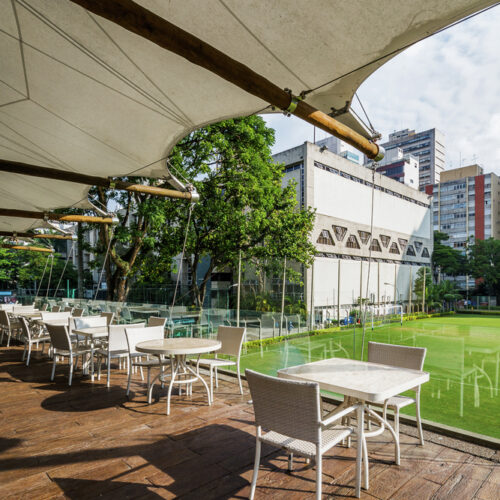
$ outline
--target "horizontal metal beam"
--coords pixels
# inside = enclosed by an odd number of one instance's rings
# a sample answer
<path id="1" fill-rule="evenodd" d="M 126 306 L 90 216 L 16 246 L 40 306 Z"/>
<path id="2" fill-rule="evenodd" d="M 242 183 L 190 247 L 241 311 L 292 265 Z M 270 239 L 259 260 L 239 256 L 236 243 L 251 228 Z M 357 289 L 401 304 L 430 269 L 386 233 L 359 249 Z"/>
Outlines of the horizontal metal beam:
<path id="1" fill-rule="evenodd" d="M 39 234 L 24 232 L 14 232 L 0 231 L 0 236 L 4 237 L 21 238 L 32 238 L 47 239 L 68 240 L 72 240 L 77 241 L 77 235 L 67 234 L 51 234 L 53 233 L 48 234 L 38 233 Z"/>
<path id="2" fill-rule="evenodd" d="M 99 16 L 107 19 L 163 48 L 172 52 L 236 85 L 243 90 L 285 111 L 296 115 L 315 126 L 341 139 L 359 150 L 372 159 L 382 159 L 384 150 L 360 134 L 321 111 L 294 97 L 289 93 L 253 70 L 188 32 L 178 27 L 131 0 L 70 0 Z"/>
<path id="3" fill-rule="evenodd" d="M 136 184 L 119 180 L 111 180 L 107 178 L 78 173 L 19 162 L 15 162 L 6 160 L 0 160 L 0 171 L 24 175 L 51 179 L 87 185 L 141 193 L 162 197 L 176 198 L 190 200 L 194 202 L 199 200 L 198 193 L 189 191 L 185 192 L 148 185 Z"/>
<path id="4" fill-rule="evenodd" d="M 53 249 L 43 248 L 44 247 L 26 246 L 20 245 L 4 244 L 0 244 L 1 249 L 2 248 L 16 250 L 30 251 L 48 253 L 53 253 L 54 251 Z"/>
<path id="5" fill-rule="evenodd" d="M 111 224 L 116 224 L 120 221 L 115 217 L 103 217 L 80 215 L 68 215 L 49 212 L 42 212 L 19 210 L 0 208 L 0 216 L 26 218 L 48 220 L 64 222 L 81 222 L 88 223 Z"/>

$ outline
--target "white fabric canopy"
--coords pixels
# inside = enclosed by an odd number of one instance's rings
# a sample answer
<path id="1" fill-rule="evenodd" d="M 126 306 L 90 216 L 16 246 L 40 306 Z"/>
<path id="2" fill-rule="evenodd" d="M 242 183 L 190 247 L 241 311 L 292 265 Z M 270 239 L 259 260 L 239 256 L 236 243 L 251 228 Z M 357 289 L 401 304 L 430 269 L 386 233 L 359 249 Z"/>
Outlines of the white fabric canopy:
<path id="1" fill-rule="evenodd" d="M 123 176 L 131 173 L 160 178 L 165 172 L 165 157 L 178 140 L 191 131 L 209 123 L 258 112 L 266 108 L 267 103 L 245 92 L 206 70 L 194 65 L 109 21 L 94 15 L 67 0 L 0 0 L 0 159 L 102 176 Z M 414 0 L 410 1 L 322 0 L 143 0 L 138 3 L 246 65 L 272 82 L 297 94 L 304 90 L 318 89 L 308 95 L 307 102 L 326 112 L 344 107 L 364 79 L 403 48 L 456 21 L 495 3 L 490 0 Z M 88 186 L 0 172 L 0 208 L 21 208 L 27 210 L 46 210 L 85 204 Z M 18 219 L 15 223 L 0 216 L 0 230 L 24 230 L 36 221 Z M 366 130 L 348 113 L 338 118 L 366 135 Z"/>

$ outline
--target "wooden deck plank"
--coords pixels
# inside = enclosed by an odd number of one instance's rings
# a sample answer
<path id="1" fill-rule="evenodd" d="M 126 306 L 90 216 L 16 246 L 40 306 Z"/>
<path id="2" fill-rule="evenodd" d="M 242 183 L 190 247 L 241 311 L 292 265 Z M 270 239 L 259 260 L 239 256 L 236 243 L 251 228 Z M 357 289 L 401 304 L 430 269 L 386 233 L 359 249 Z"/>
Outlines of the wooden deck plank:
<path id="1" fill-rule="evenodd" d="M 68 388 L 65 368 L 60 367 L 54 383 L 49 381 L 51 367 L 47 358 L 34 360 L 29 368 L 20 363 L 21 349 L 0 347 L 0 493 L 0 498 L 155 498 L 184 498 L 188 499 L 245 498 L 249 492 L 255 449 L 255 430 L 252 405 L 247 404 L 250 394 L 240 395 L 236 383 L 221 380 L 213 405 L 209 407 L 202 386 L 196 386 L 192 396 L 173 396 L 171 416 L 165 414 L 165 389 L 157 387 L 154 393 L 160 400 L 147 405 L 144 384 L 135 376 L 131 400 L 126 397 L 126 371 L 113 368 L 110 389 L 106 388 L 106 377 L 93 383 L 77 372 L 73 386 Z M 414 437 L 401 435 L 401 467 L 394 466 L 394 448 L 389 435 L 385 434 L 369 440 L 370 470 L 370 489 L 361 493 L 366 500 L 387 499 L 476 498 L 480 500 L 497 499 L 500 479 L 498 462 L 478 458 L 434 443 L 418 446 Z M 257 491 L 258 498 L 313 499 L 315 492 L 315 469 L 297 457 L 292 474 L 287 473 L 287 457 L 283 451 L 264 445 Z M 355 458 L 356 446 L 355 441 L 350 449 L 338 445 L 325 455 L 323 463 L 323 496 L 330 498 L 354 497 Z"/>

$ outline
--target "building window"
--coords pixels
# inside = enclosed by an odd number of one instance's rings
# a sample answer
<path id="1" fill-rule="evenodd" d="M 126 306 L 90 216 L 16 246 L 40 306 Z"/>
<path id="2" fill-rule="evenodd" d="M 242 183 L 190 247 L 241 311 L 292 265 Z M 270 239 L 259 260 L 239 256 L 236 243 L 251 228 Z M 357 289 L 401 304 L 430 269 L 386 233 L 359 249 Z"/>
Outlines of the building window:
<path id="1" fill-rule="evenodd" d="M 366 245 L 370 239 L 371 233 L 369 232 L 358 230 L 358 232 L 361 242 Z"/>
<path id="2" fill-rule="evenodd" d="M 373 239 L 369 248 L 370 250 L 374 251 L 381 252 L 381 247 L 377 239 Z"/>
<path id="3" fill-rule="evenodd" d="M 356 237 L 354 236 L 356 235 L 349 235 L 349 236 L 346 242 L 346 247 L 350 248 L 359 249 L 360 247 L 360 246 Z"/>
<path id="4" fill-rule="evenodd" d="M 332 225 L 336 237 L 338 241 L 343 241 L 347 232 L 347 228 L 345 227 L 333 225 L 333 227 Z"/>
<path id="5" fill-rule="evenodd" d="M 380 235 L 380 239 L 382 243 L 382 245 L 386 248 L 387 248 L 390 242 L 390 237 L 386 235 Z"/>
<path id="6" fill-rule="evenodd" d="M 416 251 L 419 252 L 421 251 L 423 245 L 422 242 L 415 241 L 414 244 Z"/>
<path id="7" fill-rule="evenodd" d="M 408 245 L 406 253 L 409 256 L 414 256 L 416 255 L 414 247 L 412 245 Z"/>
<path id="8" fill-rule="evenodd" d="M 317 240 L 317 243 L 321 244 L 330 245 L 335 245 L 332 237 L 329 231 L 325 229 L 323 230 L 322 230 Z"/>
<path id="9" fill-rule="evenodd" d="M 398 254 L 399 256 L 400 252 L 398 246 L 396 242 L 393 242 L 390 247 L 389 252 L 390 253 L 394 254 Z"/>
<path id="10" fill-rule="evenodd" d="M 408 240 L 402 238 L 398 238 L 398 241 L 401 248 L 403 252 L 404 252 L 408 243 Z"/>

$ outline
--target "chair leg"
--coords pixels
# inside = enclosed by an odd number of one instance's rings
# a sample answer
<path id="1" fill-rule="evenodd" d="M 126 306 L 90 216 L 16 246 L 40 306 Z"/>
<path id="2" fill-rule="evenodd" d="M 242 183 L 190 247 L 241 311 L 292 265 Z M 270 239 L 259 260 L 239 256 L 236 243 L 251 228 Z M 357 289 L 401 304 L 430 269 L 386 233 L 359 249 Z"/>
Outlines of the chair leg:
<path id="1" fill-rule="evenodd" d="M 293 453 L 290 452 L 288 455 L 288 472 L 292 472 L 293 470 Z"/>
<path id="2" fill-rule="evenodd" d="M 128 374 L 127 389 L 126 394 L 128 398 L 130 391 L 131 380 L 132 372 L 130 369 L 130 367 L 131 363 L 129 361 L 127 365 L 128 369 Z"/>
<path id="3" fill-rule="evenodd" d="M 26 366 L 30 366 L 29 365 L 30 358 L 32 347 L 31 341 L 28 345 L 28 350 L 26 362 Z"/>
<path id="4" fill-rule="evenodd" d="M 217 367 L 215 367 L 215 387 L 218 388 L 218 374 Z"/>
<path id="5" fill-rule="evenodd" d="M 424 440 L 422 427 L 420 411 L 420 395 L 421 394 L 417 393 L 416 398 L 416 419 L 420 444 L 422 446 L 424 446 Z"/>
<path id="6" fill-rule="evenodd" d="M 210 395 L 212 402 L 213 400 L 213 367 L 214 366 L 210 365 Z"/>
<path id="7" fill-rule="evenodd" d="M 239 386 L 241 396 L 242 395 L 243 395 L 242 383 L 241 381 L 240 368 L 240 364 L 238 359 L 237 368 L 237 375 Z"/>
<path id="8" fill-rule="evenodd" d="M 316 447 L 316 498 L 317 500 L 321 500 L 322 494 L 322 457 L 319 444 Z"/>
<path id="9" fill-rule="evenodd" d="M 27 346 L 26 342 L 25 341 L 24 348 L 22 357 L 22 361 L 24 361 L 26 356 Z"/>
<path id="10" fill-rule="evenodd" d="M 100 355 L 99 355 L 97 361 L 97 380 L 101 381 L 100 380 L 101 376 L 102 356 Z"/>
<path id="11" fill-rule="evenodd" d="M 256 444 L 254 467 L 251 485 L 251 488 L 249 496 L 249 500 L 253 500 L 254 498 L 256 487 L 260 462 L 261 448 L 260 433 L 260 429 L 257 433 Z"/>
<path id="12" fill-rule="evenodd" d="M 109 389 L 110 385 L 110 371 L 111 363 L 111 359 L 108 355 L 107 362 L 107 386 Z"/>
<path id="13" fill-rule="evenodd" d="M 73 369 L 73 358 L 71 355 L 69 358 L 69 379 L 68 384 L 70 387 L 72 383 Z"/>
<path id="14" fill-rule="evenodd" d="M 57 357 L 55 354 L 55 350 L 54 348 L 53 357 L 53 364 L 51 376 L 50 380 L 53 381 L 55 376 L 55 371 L 56 367 Z"/>

